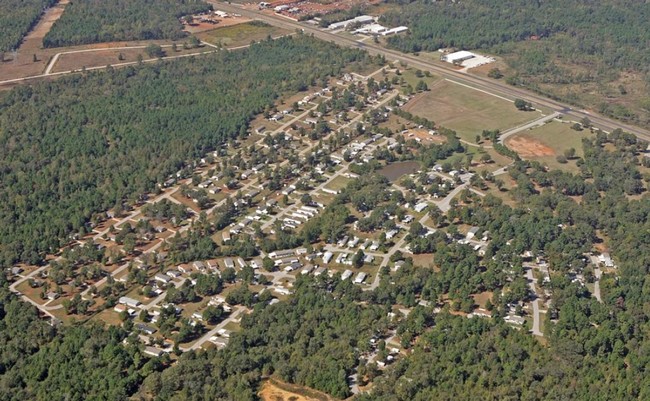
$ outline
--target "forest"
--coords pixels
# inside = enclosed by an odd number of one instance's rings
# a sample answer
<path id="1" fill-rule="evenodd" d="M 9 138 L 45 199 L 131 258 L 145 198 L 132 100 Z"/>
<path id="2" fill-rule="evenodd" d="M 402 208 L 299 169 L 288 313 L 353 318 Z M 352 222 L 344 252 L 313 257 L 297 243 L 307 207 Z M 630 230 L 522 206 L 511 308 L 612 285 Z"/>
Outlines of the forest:
<path id="1" fill-rule="evenodd" d="M 127 332 L 119 327 L 105 328 L 101 325 L 88 325 L 71 327 L 61 330 L 56 329 L 40 318 L 34 307 L 20 300 L 8 290 L 3 276 L 0 286 L 0 398 L 4 400 L 68 400 L 72 401 L 93 400 L 125 400 L 138 389 L 143 379 L 154 371 L 163 369 L 165 360 L 145 358 L 136 337 L 127 338 Z"/>
<path id="2" fill-rule="evenodd" d="M 638 84 L 647 88 L 650 83 L 650 52 L 638 50 L 650 48 L 650 31 L 647 24 L 650 19 L 650 6 L 649 2 L 630 0 L 606 0 L 602 1 L 562 0 L 539 1 L 509 0 L 468 1 L 460 2 L 417 0 L 412 2 L 396 0 L 401 5 L 398 10 L 383 15 L 384 22 L 392 26 L 409 25 L 410 34 L 388 38 L 389 45 L 405 52 L 434 51 L 440 48 L 451 47 L 463 49 L 476 49 L 502 56 L 515 72 L 506 77 L 509 83 L 525 86 L 544 93 L 546 87 L 555 87 L 551 95 L 576 103 L 584 98 L 560 89 L 567 85 L 596 86 L 601 96 L 596 103 L 603 113 L 633 122 L 647 123 L 650 119 L 650 97 L 646 96 L 636 101 L 638 113 L 633 113 L 620 104 L 604 102 L 605 94 L 624 98 L 630 88 L 623 87 L 607 92 L 606 84 L 616 82 L 625 73 L 632 71 L 640 75 Z"/>
<path id="3" fill-rule="evenodd" d="M 59 47 L 104 42 L 161 39 L 169 39 L 176 40 L 185 36 L 179 18 L 185 15 L 194 14 L 209 10 L 211 6 L 200 0 L 114 0 L 110 1 L 94 0 L 76 0 L 66 6 L 65 11 L 62 16 L 52 27 L 43 40 L 44 47 Z"/>
<path id="4" fill-rule="evenodd" d="M 0 56 L 3 52 L 7 52 L 18 48 L 23 38 L 38 21 L 45 9 L 57 3 L 56 0 L 3 0 L 0 4 Z M 0 62 L 5 61 L 0 58 Z"/>
<path id="5" fill-rule="evenodd" d="M 101 218 L 108 209 L 136 202 L 140 194 L 151 191 L 170 174 L 232 139 L 246 135 L 250 118 L 260 113 L 282 93 L 301 91 L 318 80 L 370 61 L 369 56 L 356 50 L 348 50 L 304 36 L 262 42 L 242 51 L 220 53 L 207 56 L 72 76 L 52 82 L 17 88 L 0 96 L 0 169 L 3 189 L 0 193 L 0 265 L 7 266 L 20 260 L 37 264 L 46 252 L 54 251 L 67 242 L 71 234 L 88 232 L 93 221 Z"/>

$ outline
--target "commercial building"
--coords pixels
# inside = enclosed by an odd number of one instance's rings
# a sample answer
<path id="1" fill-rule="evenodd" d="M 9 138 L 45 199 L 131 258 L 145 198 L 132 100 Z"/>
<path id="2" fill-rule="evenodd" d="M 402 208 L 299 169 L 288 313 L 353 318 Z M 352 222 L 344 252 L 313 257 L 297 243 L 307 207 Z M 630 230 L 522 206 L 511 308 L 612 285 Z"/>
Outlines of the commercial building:
<path id="1" fill-rule="evenodd" d="M 476 57 L 475 54 L 468 51 L 459 51 L 452 53 L 444 54 L 441 56 L 441 60 L 447 62 L 454 64 L 462 63 L 462 62 Z"/>

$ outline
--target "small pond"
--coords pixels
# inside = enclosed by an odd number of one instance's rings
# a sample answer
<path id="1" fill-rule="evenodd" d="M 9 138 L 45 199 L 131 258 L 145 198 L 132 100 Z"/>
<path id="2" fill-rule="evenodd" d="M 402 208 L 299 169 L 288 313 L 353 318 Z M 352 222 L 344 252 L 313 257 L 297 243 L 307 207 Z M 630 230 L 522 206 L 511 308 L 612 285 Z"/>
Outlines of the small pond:
<path id="1" fill-rule="evenodd" d="M 393 182 L 397 180 L 401 177 L 406 174 L 411 174 L 417 172 L 420 168 L 420 163 L 413 161 L 409 161 L 405 162 L 398 162 L 390 164 L 378 171 L 378 173 L 386 177 L 389 181 Z"/>

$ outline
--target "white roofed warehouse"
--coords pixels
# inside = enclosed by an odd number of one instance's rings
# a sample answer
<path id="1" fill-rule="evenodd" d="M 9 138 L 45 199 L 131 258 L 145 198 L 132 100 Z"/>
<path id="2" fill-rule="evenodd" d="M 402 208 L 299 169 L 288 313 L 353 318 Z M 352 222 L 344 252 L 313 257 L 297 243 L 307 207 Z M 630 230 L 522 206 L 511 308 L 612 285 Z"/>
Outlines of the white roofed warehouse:
<path id="1" fill-rule="evenodd" d="M 474 53 L 467 51 L 459 51 L 457 52 L 445 54 L 441 56 L 441 60 L 447 62 L 454 64 L 463 63 L 461 62 L 477 57 Z"/>

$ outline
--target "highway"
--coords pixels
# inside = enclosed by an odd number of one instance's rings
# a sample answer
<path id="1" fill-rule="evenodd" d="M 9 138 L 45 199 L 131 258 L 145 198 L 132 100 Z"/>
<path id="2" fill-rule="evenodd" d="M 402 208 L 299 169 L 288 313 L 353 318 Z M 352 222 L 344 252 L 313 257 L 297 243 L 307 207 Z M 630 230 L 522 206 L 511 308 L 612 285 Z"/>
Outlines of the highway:
<path id="1" fill-rule="evenodd" d="M 633 134 L 642 139 L 650 141 L 650 131 L 640 127 L 633 126 L 598 115 L 594 113 L 573 109 L 570 105 L 550 99 L 521 88 L 508 85 L 501 82 L 461 72 L 432 63 L 412 55 L 385 48 L 373 43 L 360 42 L 307 24 L 303 24 L 275 14 L 242 8 L 241 6 L 212 0 L 208 0 L 216 9 L 238 14 L 248 18 L 262 20 L 272 25 L 289 30 L 294 30 L 298 29 L 317 38 L 335 43 L 341 46 L 353 47 L 362 49 L 373 55 L 381 54 L 391 61 L 395 60 L 404 62 L 413 67 L 434 72 L 444 78 L 495 94 L 502 95 L 512 99 L 519 98 L 530 102 L 534 105 L 546 107 L 579 121 L 587 116 L 594 126 L 608 132 L 618 128 Z"/>

